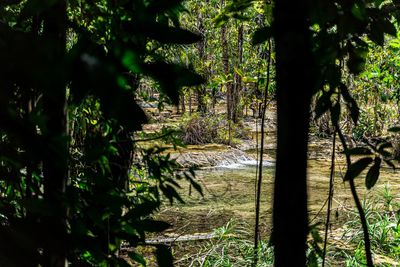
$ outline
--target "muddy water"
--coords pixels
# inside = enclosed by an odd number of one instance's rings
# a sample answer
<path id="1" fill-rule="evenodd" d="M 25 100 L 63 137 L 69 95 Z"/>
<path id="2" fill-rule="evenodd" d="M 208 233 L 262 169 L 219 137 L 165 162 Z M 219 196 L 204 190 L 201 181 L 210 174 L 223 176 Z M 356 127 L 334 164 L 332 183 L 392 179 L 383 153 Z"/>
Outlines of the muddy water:
<path id="1" fill-rule="evenodd" d="M 216 228 L 224 225 L 231 219 L 248 224 L 250 233 L 254 223 L 255 197 L 255 184 L 256 170 L 255 166 L 247 166 L 241 165 L 234 168 L 210 168 L 197 171 L 197 177 L 203 187 L 204 197 L 192 190 L 189 197 L 189 185 L 184 183 L 180 192 L 184 197 L 186 203 L 172 206 L 165 206 L 160 213 L 160 217 L 170 222 L 173 226 L 166 234 L 183 234 L 203 232 L 209 232 Z M 322 207 L 327 199 L 329 184 L 330 162 L 325 159 L 311 159 L 308 165 L 309 206 L 310 220 L 314 223 L 323 220 L 326 213 L 326 206 Z M 354 207 L 348 184 L 341 181 L 345 166 L 341 159 L 336 164 L 335 173 L 333 213 L 333 224 L 339 227 L 346 219 L 346 211 Z M 358 191 L 361 199 L 380 195 L 385 185 L 389 185 L 394 196 L 400 200 L 400 186 L 399 173 L 387 168 L 383 168 L 379 181 L 372 190 L 367 191 L 364 184 L 365 172 L 356 181 Z M 271 227 L 271 207 L 272 199 L 274 166 L 263 167 L 263 178 L 261 208 L 261 228 L 264 236 L 268 235 Z"/>

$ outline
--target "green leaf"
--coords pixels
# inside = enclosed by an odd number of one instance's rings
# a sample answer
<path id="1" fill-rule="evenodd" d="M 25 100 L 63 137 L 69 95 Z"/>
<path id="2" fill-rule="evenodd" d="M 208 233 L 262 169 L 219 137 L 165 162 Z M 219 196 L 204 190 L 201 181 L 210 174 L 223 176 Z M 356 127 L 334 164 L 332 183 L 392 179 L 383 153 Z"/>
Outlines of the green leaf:
<path id="1" fill-rule="evenodd" d="M 387 130 L 390 132 L 400 132 L 400 126 L 394 126 L 390 128 Z"/>
<path id="2" fill-rule="evenodd" d="M 360 112 L 357 103 L 350 94 L 348 89 L 347 86 L 342 83 L 340 84 L 341 94 L 342 96 L 350 113 L 350 115 L 354 123 L 354 124 L 358 125 L 357 124 L 359 117 Z"/>
<path id="3" fill-rule="evenodd" d="M 315 109 L 315 116 L 317 120 L 319 118 L 324 114 L 330 109 L 332 104 L 330 98 L 332 94 L 330 90 L 329 92 L 323 91 L 322 96 L 319 97 L 316 104 Z"/>
<path id="4" fill-rule="evenodd" d="M 31 1 L 27 1 L 21 11 L 21 17 L 25 18 L 29 16 L 38 14 L 42 13 L 50 8 L 55 5 L 58 1 L 59 0 L 49 0 L 45 1 L 41 0 L 29 0 Z"/>
<path id="5" fill-rule="evenodd" d="M 136 204 L 133 209 L 126 213 L 124 216 L 125 217 L 130 219 L 130 218 L 134 219 L 138 219 L 142 217 L 150 215 L 152 213 L 159 208 L 159 203 L 155 201 L 146 201 L 140 204 Z M 137 193 L 136 191 L 135 194 Z"/>
<path id="6" fill-rule="evenodd" d="M 159 61 L 159 62 L 150 63 L 143 66 L 143 69 L 146 74 L 154 79 L 159 82 L 163 91 L 170 99 L 176 105 L 179 101 L 179 89 L 183 86 L 193 86 L 198 85 L 204 82 L 204 78 L 193 71 L 186 68 L 182 66 L 175 64 L 171 64 Z"/>
<path id="7" fill-rule="evenodd" d="M 372 158 L 368 157 L 360 159 L 359 160 L 349 166 L 346 173 L 344 177 L 344 181 L 347 181 L 356 178 L 373 160 Z"/>
<path id="8" fill-rule="evenodd" d="M 348 149 L 343 152 L 344 154 L 349 155 L 372 155 L 372 151 L 368 148 L 364 147 L 356 147 L 354 148 Z"/>
<path id="9" fill-rule="evenodd" d="M 384 31 L 381 30 L 377 21 L 375 21 L 371 24 L 370 28 L 371 27 L 370 31 L 367 34 L 370 40 L 374 42 L 376 44 L 380 46 L 383 46 L 384 44 Z"/>
<path id="10" fill-rule="evenodd" d="M 193 178 L 188 175 L 189 174 L 185 172 L 184 175 L 185 177 L 195 189 L 202 197 L 204 197 L 203 190 L 202 192 L 202 188 L 196 181 L 195 182 Z"/>
<path id="11" fill-rule="evenodd" d="M 170 247 L 165 245 L 157 245 L 156 255 L 157 261 L 159 267 L 173 267 L 173 258 Z"/>
<path id="12" fill-rule="evenodd" d="M 236 67 L 234 67 L 234 71 L 241 77 L 244 77 L 245 76 L 243 70 L 240 69 Z"/>
<path id="13" fill-rule="evenodd" d="M 0 6 L 3 6 L 16 5 L 22 2 L 24 0 L 4 0 L 0 2 Z"/>
<path id="14" fill-rule="evenodd" d="M 382 151 L 386 148 L 390 148 L 392 147 L 392 143 L 388 142 L 381 142 L 383 143 L 379 143 L 377 146 L 377 150 L 381 152 Z"/>
<path id="15" fill-rule="evenodd" d="M 366 176 L 366 185 L 367 189 L 371 189 L 376 183 L 379 177 L 381 164 L 381 160 L 380 157 L 375 157 L 374 163 L 370 169 L 369 170 Z"/>
<path id="16" fill-rule="evenodd" d="M 172 27 L 167 26 L 160 23 L 155 24 L 150 24 L 146 25 L 146 33 L 150 38 L 158 41 L 162 43 L 173 44 L 190 44 L 195 43 L 201 40 L 201 36 L 194 33 L 190 31 L 183 29 Z"/>
<path id="17" fill-rule="evenodd" d="M 169 1 L 161 0 L 151 0 L 153 1 L 148 1 L 149 3 L 147 7 L 149 13 L 160 13 L 180 7 L 181 4 L 183 0 L 167 0 Z"/>
<path id="18" fill-rule="evenodd" d="M 162 221 L 158 221 L 149 219 L 145 219 L 137 223 L 137 227 L 144 231 L 149 232 L 161 232 L 167 229 L 171 226 L 169 223 Z"/>
<path id="19" fill-rule="evenodd" d="M 268 40 L 273 37 L 273 31 L 271 26 L 267 26 L 256 30 L 252 37 L 252 43 L 253 45 L 257 45 L 262 43 Z"/>
<path id="20" fill-rule="evenodd" d="M 139 56 L 134 52 L 130 50 L 127 51 L 126 50 L 122 58 L 122 63 L 125 67 L 131 71 L 136 74 L 140 73 L 141 69 L 140 68 L 139 60 Z"/>
<path id="21" fill-rule="evenodd" d="M 352 40 L 347 42 L 345 49 L 347 50 L 348 54 L 347 67 L 348 65 L 349 71 L 353 74 L 360 74 L 365 68 L 366 59 L 368 55 L 369 48 L 367 43 L 363 40 L 359 38 L 352 38 Z"/>
<path id="22" fill-rule="evenodd" d="M 384 159 L 384 162 L 394 170 L 396 169 L 395 165 L 393 164 L 391 160 L 388 160 Z"/>
<path id="23" fill-rule="evenodd" d="M 330 110 L 331 116 L 331 120 L 333 125 L 337 125 L 339 121 L 341 112 L 341 107 L 339 102 L 338 100 Z"/>
<path id="24" fill-rule="evenodd" d="M 163 194 L 167 197 L 170 202 L 170 204 L 172 204 L 174 199 L 177 199 L 179 202 L 184 203 L 183 199 L 180 196 L 175 189 L 171 186 L 167 184 L 167 185 L 160 184 L 159 187 Z"/>
<path id="25" fill-rule="evenodd" d="M 366 15 L 365 3 L 360 5 L 359 3 L 355 3 L 352 7 L 351 10 L 352 14 L 358 19 L 362 21 L 365 19 Z"/>
<path id="26" fill-rule="evenodd" d="M 397 32 L 395 27 L 391 21 L 387 18 L 381 18 L 379 21 L 378 25 L 378 29 L 383 32 L 393 36 L 394 37 L 398 36 L 397 35 Z"/>
<path id="27" fill-rule="evenodd" d="M 134 252 L 128 252 L 129 257 L 136 262 L 146 267 L 146 262 L 143 256 L 142 255 L 137 253 L 133 251 Z"/>

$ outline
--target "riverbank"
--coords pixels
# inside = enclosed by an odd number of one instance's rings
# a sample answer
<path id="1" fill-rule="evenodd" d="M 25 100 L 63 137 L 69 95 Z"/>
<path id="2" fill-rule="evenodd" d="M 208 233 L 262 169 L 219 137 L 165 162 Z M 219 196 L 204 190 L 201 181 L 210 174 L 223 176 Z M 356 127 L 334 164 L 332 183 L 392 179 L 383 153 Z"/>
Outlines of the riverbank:
<path id="1" fill-rule="evenodd" d="M 203 189 L 204 197 L 192 189 L 189 184 L 184 181 L 179 182 L 182 188 L 178 191 L 185 202 L 184 204 L 164 205 L 156 217 L 171 224 L 171 227 L 157 237 L 169 240 L 183 236 L 202 235 L 209 235 L 216 229 L 223 227 L 233 220 L 240 225 L 246 225 L 248 236 L 241 237 L 251 239 L 255 213 L 255 191 L 257 148 L 260 140 L 260 125 L 251 119 L 247 119 L 244 124 L 249 129 L 249 134 L 251 138 L 243 140 L 233 146 L 218 144 L 191 145 L 175 150 L 168 150 L 182 168 L 196 167 L 196 177 Z M 319 136 L 311 133 L 309 138 L 308 161 L 309 220 L 311 225 L 316 225 L 322 231 L 326 216 L 326 202 L 329 190 L 330 160 L 332 149 L 332 138 Z M 353 202 L 348 184 L 343 182 L 345 163 L 343 155 L 339 153 L 343 149 L 338 145 L 336 149 L 336 161 L 333 203 L 329 237 L 332 242 L 340 243 L 343 238 L 343 233 L 348 233 L 348 229 L 342 227 L 349 221 L 354 220 L 355 215 Z M 274 165 L 276 148 L 276 130 L 271 117 L 265 139 L 264 159 L 266 164 L 263 168 L 263 174 L 260 227 L 262 240 L 268 242 L 271 231 L 271 225 Z M 390 168 L 383 167 L 377 186 L 370 190 L 365 190 L 365 172 L 356 179 L 356 185 L 360 198 L 366 201 L 377 197 L 381 198 L 387 188 L 391 188 L 394 201 L 400 202 L 399 182 L 397 178 L 397 173 Z M 196 248 L 202 241 L 194 241 L 188 245 L 174 244 L 174 252 L 177 259 L 182 259 L 183 255 L 195 252 Z"/>

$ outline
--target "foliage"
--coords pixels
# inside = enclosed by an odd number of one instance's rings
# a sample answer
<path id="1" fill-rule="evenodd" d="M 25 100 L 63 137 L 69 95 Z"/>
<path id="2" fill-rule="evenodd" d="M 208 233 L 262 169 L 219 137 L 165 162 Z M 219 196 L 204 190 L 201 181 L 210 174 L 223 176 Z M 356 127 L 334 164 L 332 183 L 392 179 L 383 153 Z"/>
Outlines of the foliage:
<path id="1" fill-rule="evenodd" d="M 242 237 L 249 235 L 248 228 L 249 227 L 237 225 L 235 222 L 231 221 L 226 225 L 214 230 L 215 237 L 198 252 L 194 255 L 188 255 L 187 258 L 188 266 L 200 266 L 204 267 L 219 266 L 250 266 L 253 261 L 254 253 L 253 244 L 248 240 Z M 258 254 L 260 258 L 258 266 L 272 266 L 273 262 L 273 257 L 272 248 L 265 242 L 261 240 Z"/>
<path id="2" fill-rule="evenodd" d="M 247 238 L 250 236 L 249 227 L 246 223 L 242 225 L 232 220 L 225 225 L 214 230 L 215 237 L 205 244 L 194 254 L 188 254 L 179 261 L 189 266 L 213 267 L 222 266 L 251 266 L 253 263 L 255 253 L 254 252 L 254 244 Z M 317 228 L 313 226 L 308 244 L 307 255 L 308 266 L 318 266 L 321 255 L 321 249 L 318 244 L 322 241 L 318 233 Z M 265 267 L 274 265 L 274 257 L 273 248 L 270 243 L 264 240 L 261 240 L 259 245 L 257 254 L 259 258 L 257 262 L 257 267 Z"/>
<path id="3" fill-rule="evenodd" d="M 266 41 L 277 35 L 272 16 L 273 4 L 268 1 L 238 0 L 226 1 L 179 1 L 135 0 L 113 1 L 99 0 L 88 2 L 75 0 L 61 1 L 15 1 L 0 2 L 0 57 L 2 61 L 0 89 L 0 234 L 3 241 L 0 254 L 17 265 L 47 265 L 53 258 L 66 259 L 73 265 L 127 265 L 116 255 L 122 241 L 127 240 L 133 246 L 143 243 L 147 232 L 159 232 L 169 225 L 152 219 L 152 214 L 159 208 L 163 194 L 170 202 L 182 200 L 175 190 L 179 187 L 176 179 L 186 178 L 199 190 L 191 172 L 176 175 L 177 166 L 162 147 L 139 148 L 134 134 L 148 119 L 136 99 L 157 99 L 159 108 L 166 104 L 177 103 L 192 96 L 190 86 L 196 86 L 197 102 L 214 108 L 218 99 L 229 102 L 228 94 L 234 85 L 237 90 L 236 109 L 240 111 L 248 106 L 257 105 L 263 93 L 275 94 L 275 83 L 265 89 L 267 54 L 275 61 L 275 52 L 266 50 Z M 399 17 L 397 1 L 348 1 L 320 1 L 311 6 L 307 21 L 311 36 L 314 85 L 315 113 L 317 118 L 329 119 L 336 131 L 343 126 L 357 139 L 364 142 L 366 146 L 344 151 L 347 156 L 354 155 L 363 157 L 350 164 L 344 179 L 351 181 L 368 168 L 365 180 L 366 187 L 370 189 L 377 183 L 382 163 L 393 167 L 392 159 L 399 157 L 398 133 L 394 138 L 393 149 L 385 142 L 372 143 L 371 138 L 386 133 L 387 128 L 399 123 L 399 38 L 396 21 Z M 181 126 L 183 142 L 190 144 L 202 144 L 212 142 L 231 144 L 231 138 L 246 138 L 246 129 L 239 124 L 231 124 L 231 119 L 217 114 L 208 116 L 206 109 L 186 118 Z M 251 258 L 251 250 L 246 242 L 235 239 L 224 245 L 234 246 L 235 251 L 247 250 L 248 255 L 240 264 L 245 264 Z M 158 246 L 159 263 L 167 265 L 172 261 L 170 251 L 164 246 Z M 176 146 L 181 145 L 180 140 L 164 131 L 159 134 Z M 132 254 L 132 258 L 143 265 L 144 260 L 139 254 Z M 229 254 L 225 254 L 222 262 L 231 261 Z M 317 259 L 316 249 L 308 255 Z M 210 256 L 211 261 L 221 260 Z"/>
<path id="4" fill-rule="evenodd" d="M 398 70 L 399 64 L 399 50 L 396 46 L 399 36 L 387 38 L 387 42 L 381 47 L 369 42 L 370 50 L 367 57 L 366 68 L 358 77 L 348 77 L 349 82 L 354 96 L 362 110 L 359 122 L 353 129 L 353 136 L 360 139 L 372 136 L 378 136 L 384 134 L 388 128 L 398 122 L 399 107 L 398 95 L 399 75 Z"/>
<path id="5" fill-rule="evenodd" d="M 220 0 L 212 0 L 208 1 L 187 1 L 185 6 L 190 13 L 182 15 L 182 24 L 189 29 L 200 33 L 203 37 L 200 54 L 199 49 L 199 45 L 190 47 L 183 47 L 175 58 L 179 58 L 184 62 L 190 62 L 193 66 L 195 70 L 207 77 L 207 81 L 202 92 L 197 87 L 195 92 L 203 97 L 209 110 L 213 110 L 217 101 L 223 99 L 228 102 L 227 96 L 230 86 L 236 86 L 239 82 L 237 78 L 240 76 L 240 83 L 243 89 L 239 91 L 238 108 L 239 114 L 241 114 L 242 107 L 248 106 L 253 102 L 254 98 L 260 98 L 265 85 L 266 71 L 265 52 L 266 45 L 261 45 L 255 48 L 252 44 L 252 29 L 270 19 L 270 14 L 265 15 L 266 11 L 261 0 L 254 3 L 243 1 L 227 1 L 225 7 Z M 241 26 L 243 30 L 242 51 L 242 61 L 240 55 L 238 45 L 239 34 Z M 225 48 L 228 55 L 227 63 L 228 71 L 225 74 L 223 54 Z M 222 41 L 222 33 L 220 32 L 222 25 L 225 29 L 226 37 L 226 46 Z M 184 96 L 189 96 L 193 89 L 184 91 Z M 240 21 L 231 20 L 230 18 L 241 18 Z M 236 11 L 237 7 L 241 9 L 240 12 Z M 197 14 L 197 16 L 189 15 L 191 14 Z"/>
<path id="6" fill-rule="evenodd" d="M 376 258 L 378 263 L 377 266 L 391 266 L 400 261 L 399 255 L 400 239 L 399 215 L 398 210 L 400 206 L 399 202 L 394 197 L 390 190 L 390 186 L 386 184 L 379 197 L 374 198 L 369 200 L 365 200 L 363 205 L 366 213 L 371 240 L 372 249 Z M 345 230 L 342 237 L 343 241 L 355 247 L 356 249 L 350 252 L 342 251 L 346 266 L 364 266 L 365 260 L 365 253 L 363 250 L 363 235 L 358 226 L 358 213 L 353 213 L 350 219 L 345 223 L 344 228 Z"/>
<path id="7" fill-rule="evenodd" d="M 133 134 L 148 120 L 134 98 L 142 77 L 152 78 L 172 103 L 178 103 L 178 93 L 181 87 L 196 85 L 204 80 L 194 71 L 166 59 L 158 48 L 175 44 L 184 45 L 200 40 L 199 36 L 179 26 L 179 14 L 183 7 L 181 1 L 149 1 L 135 0 L 118 2 L 101 0 L 92 2 L 73 1 L 41 1 L 8 1 L 0 4 L 1 19 L 0 24 L 0 57 L 3 63 L 0 84 L 0 148 L 0 212 L 1 260 L 16 266 L 48 266 L 63 265 L 66 260 L 73 265 L 114 266 L 127 266 L 127 262 L 116 255 L 123 239 L 133 246 L 144 242 L 146 232 L 160 232 L 169 227 L 167 223 L 155 220 L 151 216 L 160 206 L 162 193 L 170 202 L 181 199 L 176 190 L 176 164 L 160 147 L 137 151 Z M 171 266 L 171 252 L 163 246 L 157 246 L 157 256 L 160 266 Z M 131 174 L 132 154 L 142 154 Z M 140 255 L 132 255 L 134 261 L 144 262 Z M 190 173 L 183 176 L 193 182 L 193 177 Z"/>
<path id="8" fill-rule="evenodd" d="M 214 114 L 207 116 L 202 116 L 198 113 L 195 113 L 183 119 L 183 121 L 180 127 L 181 129 L 183 142 L 187 144 L 204 144 L 211 143 L 230 144 L 232 140 L 229 140 L 229 126 L 225 116 L 220 114 Z M 246 139 L 248 138 L 248 132 L 242 124 L 236 124 L 231 126 L 231 135 L 233 138 Z"/>

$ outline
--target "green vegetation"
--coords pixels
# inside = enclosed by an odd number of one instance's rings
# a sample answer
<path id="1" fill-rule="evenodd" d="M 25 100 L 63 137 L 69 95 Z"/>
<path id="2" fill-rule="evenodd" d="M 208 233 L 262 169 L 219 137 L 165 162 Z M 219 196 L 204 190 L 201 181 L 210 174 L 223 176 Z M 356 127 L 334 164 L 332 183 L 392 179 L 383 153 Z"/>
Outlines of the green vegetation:
<path id="1" fill-rule="evenodd" d="M 185 246 L 193 246 L 192 250 L 197 253 L 188 254 L 176 262 L 178 266 L 250 266 L 254 255 L 252 243 L 250 239 L 249 225 L 242 225 L 230 220 L 227 224 L 214 230 L 215 237 L 208 242 L 199 245 L 194 242 Z M 399 212 L 400 204 L 399 199 L 395 199 L 390 190 L 390 186 L 386 184 L 380 194 L 371 198 L 365 199 L 363 205 L 368 222 L 368 228 L 371 235 L 371 240 L 373 255 L 377 266 L 395 266 L 400 260 L 399 255 L 400 239 Z M 327 266 L 365 266 L 366 261 L 363 240 L 363 233 L 359 223 L 359 216 L 357 210 L 347 210 L 344 215 L 347 219 L 343 226 L 332 231 L 327 256 Z M 316 228 L 312 228 L 308 241 L 307 258 L 307 266 L 320 266 L 322 259 L 322 250 L 321 245 L 323 241 Z M 261 241 L 258 247 L 259 262 L 258 266 L 274 266 L 273 248 L 268 241 Z"/>
<path id="2" fill-rule="evenodd" d="M 240 142 L 239 140 L 249 139 L 248 130 L 244 125 L 239 123 L 232 125 L 230 129 L 226 116 L 219 114 L 215 114 L 207 116 L 201 116 L 201 114 L 195 113 L 185 118 L 182 118 L 182 125 L 180 126 L 182 134 L 182 141 L 187 144 L 205 144 L 210 143 L 227 144 L 231 145 Z"/>
<path id="3" fill-rule="evenodd" d="M 187 256 L 187 259 L 183 258 L 182 260 L 186 266 L 202 266 L 206 267 L 219 266 L 250 266 L 252 263 L 254 255 L 253 246 L 252 242 L 243 238 L 243 236 L 248 236 L 252 234 L 248 230 L 250 225 L 238 226 L 233 221 L 229 221 L 225 226 L 215 229 L 214 234 L 215 234 L 215 238 L 206 244 L 200 249 L 198 250 L 197 254 Z M 272 248 L 267 243 L 261 242 L 258 253 L 259 257 L 260 267 L 271 266 L 273 265 Z"/>
<path id="4" fill-rule="evenodd" d="M 0 205 L 1 223 L 0 233 L 1 249 L 0 266 L 65 266 L 69 263 L 74 266 L 128 266 L 127 262 L 117 255 L 123 241 L 133 246 L 144 243 L 147 233 L 162 231 L 169 227 L 167 223 L 155 220 L 150 216 L 160 207 L 162 194 L 171 202 L 181 199 L 175 190 L 179 186 L 176 181 L 182 177 L 191 181 L 194 187 L 201 190 L 193 180 L 192 172 L 176 173 L 177 164 L 163 153 L 166 149 L 156 147 L 143 150 L 136 148 L 133 134 L 148 120 L 135 98 L 141 79 L 148 77 L 157 82 L 159 90 L 173 102 L 177 103 L 179 89 L 183 86 L 200 84 L 202 77 L 178 63 L 170 62 L 157 50 L 166 44 L 189 44 L 199 40 L 200 36 L 178 27 L 179 14 L 183 7 L 179 1 L 167 4 L 156 1 L 91 2 L 61 1 L 7 1 L 0 4 L 1 19 L 0 24 L 0 57 L 3 63 L 1 82 L 0 135 L 1 157 Z M 161 266 L 170 266 L 173 259 L 167 246 L 156 245 L 158 261 Z M 141 255 L 132 252 L 130 256 L 136 262 L 145 262 Z"/>
<path id="5" fill-rule="evenodd" d="M 397 264 L 400 260 L 399 254 L 400 240 L 400 223 L 399 225 L 400 216 L 399 212 L 400 204 L 399 200 L 394 198 L 394 197 L 390 191 L 390 187 L 386 185 L 380 196 L 364 201 L 363 205 L 368 223 L 368 227 L 371 237 L 371 242 L 372 250 L 378 266 L 392 266 Z M 365 262 L 365 253 L 362 248 L 363 246 L 363 237 L 358 227 L 358 214 L 354 213 L 353 218 L 351 218 L 344 224 L 343 241 L 356 247 L 353 251 L 341 251 L 345 256 L 345 260 L 346 266 L 363 266 Z"/>
<path id="6" fill-rule="evenodd" d="M 394 0 L 271 1 L 251 0 L 94 0 L 7 0 L 0 3 L 0 203 L 0 266 L 128 266 L 133 263 L 146 266 L 147 251 L 154 251 L 158 266 L 173 266 L 174 258 L 170 245 L 160 243 L 147 243 L 148 238 L 167 230 L 171 225 L 157 217 L 166 204 L 184 207 L 186 188 L 197 191 L 203 203 L 207 184 L 196 179 L 194 169 L 182 169 L 172 152 L 180 148 L 180 153 L 192 145 L 198 145 L 198 154 L 209 143 L 223 144 L 227 150 L 246 144 L 260 163 L 256 172 L 257 181 L 247 181 L 238 189 L 247 194 L 247 198 L 231 201 L 234 205 L 244 204 L 247 214 L 254 214 L 248 196 L 256 192 L 255 223 L 248 219 L 245 233 L 229 224 L 215 231 L 217 238 L 187 259 L 174 259 L 194 266 L 316 266 L 340 262 L 349 266 L 383 264 L 399 261 L 399 203 L 387 189 L 383 196 L 384 204 L 375 199 L 360 202 L 358 177 L 365 177 L 362 187 L 373 191 L 389 168 L 396 169 L 400 155 L 400 4 Z M 331 158 L 329 188 L 319 200 L 327 198 L 326 220 L 319 218 L 322 224 L 313 224 L 309 220 L 311 194 L 309 188 L 315 182 L 307 180 L 310 133 L 330 138 L 331 151 L 323 153 L 324 159 Z M 344 223 L 342 240 L 355 250 L 355 254 L 337 248 L 326 250 L 328 233 L 332 221 L 336 163 L 344 163 L 342 179 L 349 187 L 356 211 Z M 275 159 L 273 189 L 263 190 L 263 166 L 266 132 L 277 141 L 268 148 Z M 272 230 L 267 238 L 260 241 L 259 219 L 272 218 Z M 261 201 L 272 195 L 273 199 L 268 216 L 261 216 Z M 122 244 L 129 247 L 128 255 L 120 255 Z M 185 207 L 197 204 L 190 199 Z"/>

